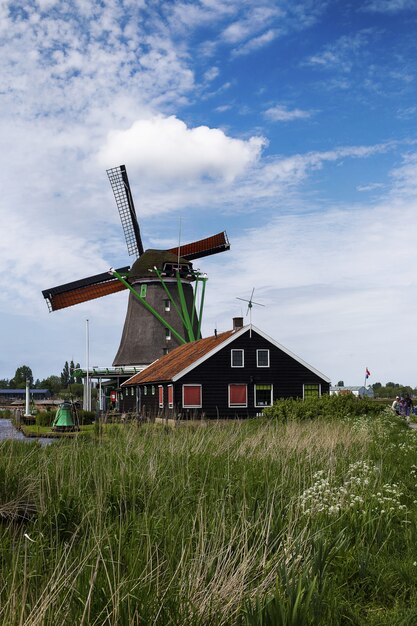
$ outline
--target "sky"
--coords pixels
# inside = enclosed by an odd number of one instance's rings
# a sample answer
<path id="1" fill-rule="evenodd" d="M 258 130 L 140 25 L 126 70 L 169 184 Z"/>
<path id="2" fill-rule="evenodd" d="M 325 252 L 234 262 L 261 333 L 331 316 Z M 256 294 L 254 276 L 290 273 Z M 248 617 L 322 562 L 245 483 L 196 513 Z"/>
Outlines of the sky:
<path id="1" fill-rule="evenodd" d="M 126 291 L 49 314 L 42 290 L 131 263 L 106 170 L 126 163 L 145 248 L 174 247 L 178 241 L 180 224 L 183 243 L 226 230 L 231 250 L 193 263 L 208 275 L 203 335 L 231 328 L 232 317 L 243 315 L 248 324 L 246 304 L 236 298 L 255 298 L 251 322 L 336 383 L 363 385 L 366 366 L 371 373 L 368 383 L 393 381 L 417 387 L 416 329 L 417 287 L 417 0 L 169 0 L 0 0 L 0 378 L 10 379 L 21 364 L 30 366 L 36 380 L 61 372 L 66 359 L 86 364 L 86 323 L 89 319 L 89 365 L 110 366 L 119 344 L 127 306 Z"/>

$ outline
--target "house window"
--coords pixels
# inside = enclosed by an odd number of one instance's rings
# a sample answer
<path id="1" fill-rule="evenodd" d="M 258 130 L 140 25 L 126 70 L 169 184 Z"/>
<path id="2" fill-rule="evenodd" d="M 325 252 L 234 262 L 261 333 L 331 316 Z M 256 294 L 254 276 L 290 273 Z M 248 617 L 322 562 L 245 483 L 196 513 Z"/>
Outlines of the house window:
<path id="1" fill-rule="evenodd" d="M 165 328 L 165 336 L 166 340 L 171 340 L 171 332 L 169 328 Z"/>
<path id="2" fill-rule="evenodd" d="M 304 384 L 303 389 L 303 395 L 304 399 L 309 398 L 313 398 L 320 397 L 321 395 L 321 385 L 317 383 L 313 384 Z"/>
<path id="3" fill-rule="evenodd" d="M 168 406 L 169 408 L 173 408 L 173 385 L 168 385 Z"/>
<path id="4" fill-rule="evenodd" d="M 182 392 L 183 400 L 182 402 L 183 408 L 202 408 L 202 388 L 201 384 L 184 384 L 182 387 Z"/>
<path id="5" fill-rule="evenodd" d="M 164 406 L 164 393 L 163 386 L 161 385 L 158 386 L 159 400 L 159 408 L 163 408 Z"/>
<path id="6" fill-rule="evenodd" d="M 171 303 L 169 299 L 165 299 L 164 302 L 164 309 L 167 313 L 168 312 L 171 310 Z"/>
<path id="7" fill-rule="evenodd" d="M 271 406 L 273 401 L 273 386 L 270 384 L 255 384 L 255 407 L 262 407 Z"/>
<path id="8" fill-rule="evenodd" d="M 168 349 L 169 348 L 165 347 L 163 349 L 163 355 L 164 355 L 168 354 Z"/>
<path id="9" fill-rule="evenodd" d="M 232 349 L 231 352 L 231 366 L 234 367 L 244 367 L 244 350 L 242 349 Z"/>
<path id="10" fill-rule="evenodd" d="M 247 407 L 247 385 L 238 383 L 239 384 L 229 384 L 228 390 L 229 400 L 229 407 Z"/>
<path id="11" fill-rule="evenodd" d="M 153 384 L 151 388 L 152 395 L 155 395 L 155 387 Z"/>
<path id="12" fill-rule="evenodd" d="M 269 353 L 269 349 L 258 349 L 257 352 L 257 367 L 269 367 L 270 365 Z"/>
<path id="13" fill-rule="evenodd" d="M 147 393 L 147 386 L 144 386 L 144 394 L 146 397 Z"/>
<path id="14" fill-rule="evenodd" d="M 142 298 L 146 298 L 147 290 L 147 286 L 146 284 L 142 284 L 140 288 L 140 297 Z"/>

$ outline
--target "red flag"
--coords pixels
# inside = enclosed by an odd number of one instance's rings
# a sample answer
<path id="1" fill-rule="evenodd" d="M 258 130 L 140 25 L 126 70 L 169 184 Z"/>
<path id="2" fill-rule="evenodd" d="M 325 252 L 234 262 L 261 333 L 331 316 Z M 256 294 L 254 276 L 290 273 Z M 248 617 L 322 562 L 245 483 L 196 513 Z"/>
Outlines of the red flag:
<path id="1" fill-rule="evenodd" d="M 366 368 L 365 378 L 367 379 L 371 374 L 367 367 Z"/>

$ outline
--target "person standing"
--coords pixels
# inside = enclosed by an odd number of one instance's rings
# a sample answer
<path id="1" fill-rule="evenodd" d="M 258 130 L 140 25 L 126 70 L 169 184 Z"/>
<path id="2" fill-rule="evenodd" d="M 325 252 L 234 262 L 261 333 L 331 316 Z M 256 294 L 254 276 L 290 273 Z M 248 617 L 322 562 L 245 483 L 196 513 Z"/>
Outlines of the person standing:
<path id="1" fill-rule="evenodd" d="M 400 415 L 400 400 L 399 396 L 396 396 L 391 406 L 392 409 L 396 415 Z"/>
<path id="2" fill-rule="evenodd" d="M 413 404 L 412 400 L 409 394 L 406 394 L 405 399 L 404 397 L 405 410 L 405 414 L 407 418 L 409 418 L 412 410 Z"/>

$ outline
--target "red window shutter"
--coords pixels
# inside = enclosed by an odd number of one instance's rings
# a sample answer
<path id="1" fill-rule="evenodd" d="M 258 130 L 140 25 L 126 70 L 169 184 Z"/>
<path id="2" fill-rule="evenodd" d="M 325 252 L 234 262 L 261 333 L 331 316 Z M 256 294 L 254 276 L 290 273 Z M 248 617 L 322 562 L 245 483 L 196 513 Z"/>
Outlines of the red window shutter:
<path id="1" fill-rule="evenodd" d="M 173 387 L 174 386 L 170 385 L 168 387 L 168 402 L 169 408 L 172 408 L 173 406 Z"/>
<path id="2" fill-rule="evenodd" d="M 183 407 L 201 407 L 201 385 L 183 385 Z"/>
<path id="3" fill-rule="evenodd" d="M 163 386 L 159 386 L 158 390 L 159 396 L 159 407 L 162 408 L 163 408 L 164 404 L 164 399 Z"/>
<path id="4" fill-rule="evenodd" d="M 247 384 L 230 384 L 229 389 L 229 402 L 230 406 L 247 406 Z"/>

